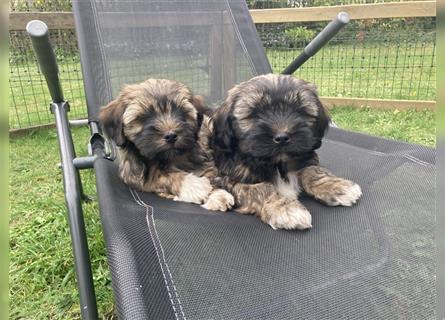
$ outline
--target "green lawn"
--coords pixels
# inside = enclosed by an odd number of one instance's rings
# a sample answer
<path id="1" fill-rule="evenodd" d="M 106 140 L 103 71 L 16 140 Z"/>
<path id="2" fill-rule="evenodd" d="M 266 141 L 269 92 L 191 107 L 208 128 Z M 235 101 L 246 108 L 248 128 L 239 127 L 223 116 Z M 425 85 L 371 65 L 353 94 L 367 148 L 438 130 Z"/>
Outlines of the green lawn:
<path id="1" fill-rule="evenodd" d="M 421 144 L 432 147 L 436 146 L 436 116 L 435 112 L 427 110 L 418 111 L 412 110 L 401 111 L 397 110 L 378 110 L 367 107 L 363 108 L 345 107 L 337 107 L 331 110 L 331 114 L 334 121 L 339 127 L 355 131 L 362 131 L 370 134 L 413 143 Z"/>
<path id="2" fill-rule="evenodd" d="M 15 65 L 10 65 L 10 88 L 9 111 L 9 124 L 10 128 L 22 128 L 41 124 L 45 124 L 53 122 L 49 109 L 50 96 L 43 76 L 39 74 L 37 66 L 30 62 L 29 64 Z M 74 58 L 74 61 L 65 60 L 59 64 L 60 77 L 65 97 L 70 102 L 71 110 L 70 116 L 74 118 L 82 118 L 86 116 L 86 112 L 82 78 L 80 70 L 80 65 Z"/>
<path id="3" fill-rule="evenodd" d="M 41 129 L 22 137 L 10 139 L 10 288 L 10 319 L 66 319 L 79 318 L 78 302 L 68 228 L 66 218 L 61 174 L 57 166 L 59 160 L 56 135 L 53 129 Z M 366 108 L 358 109 L 346 107 L 338 107 L 330 110 L 334 120 L 340 127 L 362 131 L 391 138 L 435 146 L 435 113 L 430 111 L 383 111 Z M 88 236 L 100 315 L 109 318 L 113 313 L 113 306 L 110 279 L 106 262 L 104 244 L 99 219 L 97 202 L 91 202 L 84 205 Z M 84 155 L 88 138 L 88 128 L 74 128 L 73 132 L 76 148 L 79 154 Z M 94 176 L 91 171 L 81 171 L 86 194 L 95 195 Z"/>
<path id="4" fill-rule="evenodd" d="M 321 95 L 336 97 L 360 97 L 390 99 L 421 100 L 435 100 L 436 95 L 435 72 L 435 45 L 426 43 L 419 45 L 379 45 L 362 43 L 355 45 L 344 45 L 328 46 L 324 48 L 300 68 L 295 74 L 296 76 L 316 84 Z M 267 49 L 267 55 L 275 72 L 280 73 L 301 50 L 285 50 Z"/>
<path id="5" fill-rule="evenodd" d="M 295 75 L 314 83 L 318 86 L 321 95 L 339 97 L 360 97 L 394 99 L 423 100 L 435 100 L 436 90 L 435 46 L 431 43 L 418 44 L 382 45 L 368 44 L 362 43 L 354 46 L 345 44 L 328 46 L 311 59 Z M 9 122 L 10 128 L 19 128 L 52 122 L 52 118 L 48 109 L 49 95 L 43 78 L 38 74 L 36 65 L 31 61 L 27 64 L 16 64 L 10 66 L 10 89 Z M 60 64 L 60 75 L 65 96 L 69 100 L 72 110 L 70 117 L 77 118 L 86 117 L 82 79 L 78 57 L 64 57 Z M 274 71 L 278 73 L 284 69 L 302 49 L 290 50 L 267 49 L 267 54 Z M 196 91 L 205 94 L 204 90 L 207 74 L 196 66 L 197 71 L 192 80 L 196 83 Z M 120 83 L 135 82 L 125 76 L 125 72 L 119 71 L 124 75 L 114 75 Z M 190 78 L 190 74 L 177 73 L 174 77 L 180 80 L 184 77 Z M 161 66 L 156 65 L 156 70 L 160 70 L 164 76 L 168 75 L 168 67 L 164 71 Z M 204 86 L 198 84 L 204 81 Z M 147 66 L 147 62 L 141 64 Z"/>
<path id="6" fill-rule="evenodd" d="M 10 289 L 10 319 L 68 319 L 79 318 L 78 302 L 70 243 L 69 231 L 67 226 L 61 173 L 57 166 L 59 159 L 56 134 L 52 129 L 42 129 L 31 134 L 10 141 Z M 105 315 L 113 312 L 110 281 L 105 256 L 104 244 L 99 219 L 97 202 L 84 204 L 85 214 L 85 222 L 87 226 L 90 249 L 100 313 Z M 77 149 L 83 155 L 88 141 L 88 130 L 84 128 L 75 128 L 73 132 Z M 93 171 L 82 171 L 82 177 L 86 194 L 95 195 Z"/>

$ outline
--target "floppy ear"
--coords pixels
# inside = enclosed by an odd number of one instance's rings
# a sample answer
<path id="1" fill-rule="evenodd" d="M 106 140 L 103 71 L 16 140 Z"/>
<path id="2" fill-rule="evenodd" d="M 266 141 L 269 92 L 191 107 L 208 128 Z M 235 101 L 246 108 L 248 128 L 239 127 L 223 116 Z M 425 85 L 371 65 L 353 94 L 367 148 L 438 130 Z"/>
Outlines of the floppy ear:
<path id="1" fill-rule="evenodd" d="M 330 120 L 330 116 L 328 111 L 317 97 L 318 115 L 318 117 L 314 125 L 314 135 L 316 136 L 317 140 L 316 144 L 314 145 L 314 149 L 318 149 L 321 145 L 321 141 L 326 132 L 329 127 Z"/>
<path id="2" fill-rule="evenodd" d="M 235 166 L 233 155 L 234 156 L 237 141 L 233 127 L 235 119 L 231 113 L 231 108 L 225 103 L 217 109 L 213 118 L 211 118 L 213 123 L 213 132 L 210 146 L 214 153 L 214 161 L 220 175 L 231 175 Z"/>
<path id="3" fill-rule="evenodd" d="M 233 127 L 233 123 L 235 120 L 231 112 L 230 106 L 226 103 L 225 103 L 217 109 L 212 119 L 213 123 L 213 146 L 217 154 L 224 155 L 228 155 L 232 154 L 236 145 L 236 138 Z"/>
<path id="4" fill-rule="evenodd" d="M 107 105 L 101 108 L 99 115 L 99 119 L 103 129 L 106 135 L 110 138 L 119 146 L 124 146 L 126 139 L 123 133 L 123 127 L 122 118 L 125 111 L 126 107 L 118 97 L 117 99 L 112 101 Z"/>
<path id="5" fill-rule="evenodd" d="M 190 101 L 198 112 L 198 114 L 205 115 L 209 116 L 210 117 L 212 113 L 212 109 L 206 106 L 204 101 L 204 97 L 200 95 L 194 95 L 191 99 L 191 101 Z"/>
<path id="6" fill-rule="evenodd" d="M 318 149 L 321 145 L 321 141 L 325 133 L 329 126 L 330 118 L 329 114 L 327 110 L 323 105 L 319 98 L 317 93 L 317 89 L 315 85 L 309 83 L 305 83 L 298 95 L 301 104 L 305 106 L 306 112 L 317 118 L 313 126 L 313 134 L 317 141 L 313 147 L 314 149 Z"/>
<path id="7" fill-rule="evenodd" d="M 329 126 L 330 120 L 331 122 L 330 116 L 328 110 L 327 110 L 319 99 L 317 99 L 317 103 L 319 107 L 318 116 L 318 118 L 315 124 L 316 133 L 318 137 L 322 138 L 327 130 Z"/>

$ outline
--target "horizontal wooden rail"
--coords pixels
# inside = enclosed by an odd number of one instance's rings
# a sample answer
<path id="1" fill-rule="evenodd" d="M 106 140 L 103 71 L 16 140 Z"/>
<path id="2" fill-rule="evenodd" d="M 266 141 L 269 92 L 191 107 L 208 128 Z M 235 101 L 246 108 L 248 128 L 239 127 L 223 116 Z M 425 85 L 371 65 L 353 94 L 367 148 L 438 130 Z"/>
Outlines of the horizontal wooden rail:
<path id="1" fill-rule="evenodd" d="M 329 108 L 336 106 L 368 107 L 375 109 L 398 109 L 402 110 L 411 109 L 422 110 L 426 109 L 431 110 L 436 110 L 436 101 L 405 100 L 374 99 L 370 98 L 355 98 L 351 97 L 346 98 L 332 97 L 320 97 L 324 105 Z"/>
<path id="2" fill-rule="evenodd" d="M 254 23 L 306 22 L 327 21 L 331 20 L 341 11 L 345 11 L 349 13 L 352 19 L 370 19 L 389 18 L 412 17 L 429 17 L 436 16 L 436 1 L 427 0 L 425 1 L 415 1 L 384 3 L 347 5 L 323 7 L 315 7 L 272 9 L 258 9 L 250 10 Z M 27 22 L 34 19 L 38 19 L 44 21 L 50 29 L 74 29 L 74 19 L 71 12 L 9 12 L 9 30 L 24 30 Z"/>
<path id="3" fill-rule="evenodd" d="M 9 30 L 25 30 L 26 25 L 29 21 L 34 20 L 40 20 L 46 23 L 49 29 L 74 29 L 74 18 L 72 12 L 9 12 Z"/>
<path id="4" fill-rule="evenodd" d="M 321 7 L 288 8 L 282 9 L 273 9 L 261 10 L 263 9 L 249 10 L 255 23 L 272 23 L 330 21 L 341 11 L 345 11 L 350 15 L 351 19 L 371 19 L 390 18 L 413 17 L 427 17 L 436 16 L 436 1 L 408 1 L 406 2 L 380 3 L 372 4 L 361 4 Z"/>

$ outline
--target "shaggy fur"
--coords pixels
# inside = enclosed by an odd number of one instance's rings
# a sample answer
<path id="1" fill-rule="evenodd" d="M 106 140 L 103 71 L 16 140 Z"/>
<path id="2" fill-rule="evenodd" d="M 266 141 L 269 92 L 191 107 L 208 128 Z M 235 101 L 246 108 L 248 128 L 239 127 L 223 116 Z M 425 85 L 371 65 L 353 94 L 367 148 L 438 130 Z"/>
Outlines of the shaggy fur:
<path id="1" fill-rule="evenodd" d="M 214 180 L 234 195 L 236 208 L 240 213 L 255 214 L 264 222 L 275 228 L 294 229 L 305 229 L 311 227 L 311 216 L 307 209 L 298 201 L 298 195 L 301 189 L 314 198 L 330 206 L 342 205 L 347 206 L 354 204 L 361 195 L 360 187 L 351 181 L 336 177 L 327 170 L 319 166 L 319 161 L 315 150 L 321 146 L 322 139 L 330 121 L 329 116 L 319 99 L 315 87 L 308 83 L 290 76 L 269 74 L 255 77 L 232 88 L 224 102 L 218 109 L 213 117 L 214 129 L 212 145 L 219 178 Z"/>
<path id="2" fill-rule="evenodd" d="M 207 148 L 209 132 L 209 118 L 205 114 L 205 109 L 201 97 L 193 95 L 191 91 L 184 85 L 175 81 L 160 79 L 149 79 L 144 82 L 124 87 L 116 99 L 101 109 L 100 120 L 105 134 L 114 141 L 119 148 L 119 173 L 122 180 L 131 187 L 141 191 L 153 192 L 162 197 L 176 200 L 201 204 L 207 209 L 224 211 L 230 208 L 234 203 L 233 197 L 226 191 L 213 188 L 209 180 L 215 173 L 212 155 Z"/>

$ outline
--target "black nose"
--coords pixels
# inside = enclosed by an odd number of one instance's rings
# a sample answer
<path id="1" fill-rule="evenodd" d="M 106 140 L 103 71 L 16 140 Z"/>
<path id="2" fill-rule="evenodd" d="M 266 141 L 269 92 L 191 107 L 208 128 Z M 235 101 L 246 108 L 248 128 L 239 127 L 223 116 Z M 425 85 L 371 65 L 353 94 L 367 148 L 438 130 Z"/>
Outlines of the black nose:
<path id="1" fill-rule="evenodd" d="M 286 144 L 288 143 L 290 139 L 288 135 L 285 133 L 280 133 L 276 135 L 275 135 L 273 139 L 274 142 L 281 145 Z"/>
<path id="2" fill-rule="evenodd" d="M 164 136 L 164 140 L 169 143 L 172 143 L 176 141 L 177 139 L 177 134 L 173 132 L 169 132 L 165 135 Z"/>

